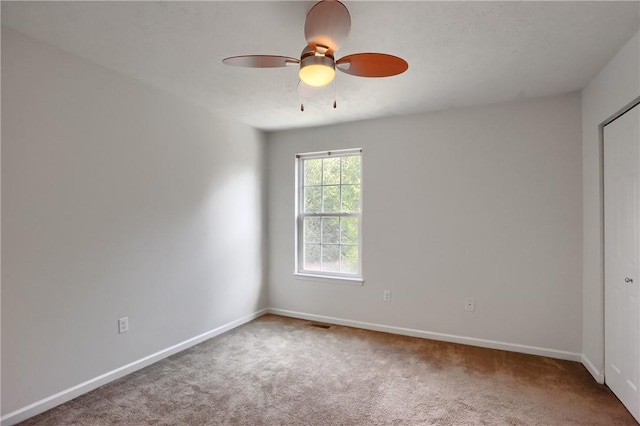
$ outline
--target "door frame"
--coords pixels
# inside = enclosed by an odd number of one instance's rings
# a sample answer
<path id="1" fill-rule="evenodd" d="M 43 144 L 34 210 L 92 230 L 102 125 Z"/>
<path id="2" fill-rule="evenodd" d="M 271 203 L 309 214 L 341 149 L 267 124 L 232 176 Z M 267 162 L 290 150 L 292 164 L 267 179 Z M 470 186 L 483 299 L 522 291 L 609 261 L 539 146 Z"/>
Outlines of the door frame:
<path id="1" fill-rule="evenodd" d="M 611 123 L 635 107 L 640 105 L 640 95 L 605 120 L 598 126 L 599 148 L 599 173 L 600 177 L 599 182 L 600 186 L 599 190 L 600 204 L 600 257 L 602 266 L 601 271 L 601 297 L 603 321 L 602 334 L 602 355 L 603 363 L 601 372 L 602 378 L 602 383 L 606 384 L 606 375 L 605 371 L 606 361 L 605 355 L 606 351 L 606 341 L 605 324 L 606 320 L 605 303 L 605 231 L 605 223 L 604 177 L 604 130 L 605 126 Z"/>

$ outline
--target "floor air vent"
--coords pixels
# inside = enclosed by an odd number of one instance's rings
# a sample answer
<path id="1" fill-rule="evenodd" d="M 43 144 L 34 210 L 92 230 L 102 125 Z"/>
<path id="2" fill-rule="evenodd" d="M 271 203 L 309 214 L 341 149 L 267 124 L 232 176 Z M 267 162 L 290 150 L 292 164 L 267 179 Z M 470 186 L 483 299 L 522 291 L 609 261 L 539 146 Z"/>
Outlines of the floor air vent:
<path id="1" fill-rule="evenodd" d="M 331 326 L 327 324 L 315 323 L 310 323 L 309 326 L 312 327 L 320 328 L 325 329 L 329 329 Z"/>

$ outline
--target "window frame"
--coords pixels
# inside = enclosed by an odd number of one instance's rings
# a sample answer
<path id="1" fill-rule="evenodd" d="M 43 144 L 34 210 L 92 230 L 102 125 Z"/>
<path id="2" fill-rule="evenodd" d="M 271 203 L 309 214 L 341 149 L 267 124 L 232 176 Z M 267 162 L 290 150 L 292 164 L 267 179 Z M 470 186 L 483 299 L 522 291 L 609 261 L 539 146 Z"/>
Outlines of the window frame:
<path id="1" fill-rule="evenodd" d="M 359 148 L 345 149 L 296 154 L 295 159 L 295 265 L 294 274 L 302 279 L 323 280 L 334 280 L 355 285 L 362 285 L 364 281 L 362 271 L 362 240 L 363 186 L 363 151 L 360 147 Z M 303 161 L 308 160 L 337 157 L 356 156 L 360 156 L 360 206 L 358 212 L 333 212 L 305 213 L 304 208 L 304 168 Z M 304 269 L 304 217 L 358 217 L 358 273 L 351 273 L 324 271 L 313 271 Z"/>

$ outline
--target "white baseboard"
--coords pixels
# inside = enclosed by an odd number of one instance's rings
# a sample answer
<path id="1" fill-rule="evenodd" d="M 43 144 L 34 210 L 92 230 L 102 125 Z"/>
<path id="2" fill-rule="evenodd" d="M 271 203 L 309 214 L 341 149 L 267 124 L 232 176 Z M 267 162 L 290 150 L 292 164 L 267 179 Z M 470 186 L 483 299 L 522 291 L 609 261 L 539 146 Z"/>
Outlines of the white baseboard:
<path id="1" fill-rule="evenodd" d="M 236 320 L 199 335 L 167 348 L 94 378 L 62 391 L 36 402 L 7 414 L 0 419 L 0 424 L 4 426 L 13 425 L 43 412 L 117 379 L 200 343 L 246 323 L 267 313 L 269 309 L 265 308 Z"/>
<path id="2" fill-rule="evenodd" d="M 365 329 L 434 340 L 443 341 L 481 347 L 542 356 L 559 359 L 581 362 L 583 358 L 582 354 L 565 351 L 518 344 L 439 333 L 420 330 L 385 325 L 310 314 L 279 309 L 270 308 L 266 311 L 273 314 L 296 318 L 322 322 Z"/>
<path id="3" fill-rule="evenodd" d="M 604 384 L 604 372 L 597 368 L 595 366 L 587 356 L 583 354 L 581 358 L 581 361 L 584 366 L 594 378 L 598 382 L 596 383 Z"/>

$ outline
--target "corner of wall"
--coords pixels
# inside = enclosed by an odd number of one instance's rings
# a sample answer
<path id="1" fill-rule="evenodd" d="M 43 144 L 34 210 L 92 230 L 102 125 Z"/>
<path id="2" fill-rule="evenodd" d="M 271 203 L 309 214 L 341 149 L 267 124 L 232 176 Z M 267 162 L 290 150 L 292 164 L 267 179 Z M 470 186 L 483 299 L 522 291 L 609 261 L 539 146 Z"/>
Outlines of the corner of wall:
<path id="1" fill-rule="evenodd" d="M 584 354 L 582 354 L 581 361 L 583 365 L 587 370 L 593 376 L 597 383 L 604 384 L 604 372 L 595 367 L 595 366 L 588 357 Z"/>

